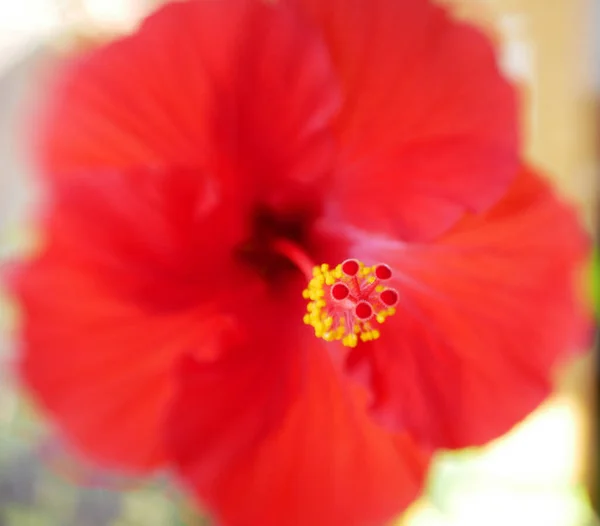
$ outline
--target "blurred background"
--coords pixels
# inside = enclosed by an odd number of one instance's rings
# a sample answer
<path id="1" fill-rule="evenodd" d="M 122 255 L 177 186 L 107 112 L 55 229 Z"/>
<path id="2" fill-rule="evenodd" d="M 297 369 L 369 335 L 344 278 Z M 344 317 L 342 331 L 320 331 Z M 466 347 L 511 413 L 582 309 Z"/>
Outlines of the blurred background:
<path id="1" fill-rule="evenodd" d="M 511 433 L 483 449 L 438 455 L 425 494 L 397 524 L 406 526 L 590 526 L 600 524 L 594 517 L 593 504 L 600 501 L 595 475 L 597 471 L 596 390 L 597 361 L 592 353 L 558 374 L 555 396 Z M 576 205 L 586 226 L 594 233 L 598 222 L 594 212 L 600 201 L 597 152 L 600 86 L 600 0 L 443 0 L 460 16 L 472 20 L 494 35 L 500 44 L 502 68 L 521 86 L 525 104 L 524 125 L 528 158 L 552 175 L 564 196 Z M 167 478 L 146 482 L 115 479 L 92 468 L 66 451 L 20 395 L 11 375 L 11 333 L 15 315 L 9 303 L 0 296 L 0 526 L 166 526 L 210 524 L 190 509 Z M 84 41 L 101 39 L 130 30 L 159 0 L 0 0 L 0 260 L 7 260 L 26 248 L 32 237 L 27 221 L 37 195 L 30 166 L 19 142 L 21 117 L 40 85 L 35 81 L 50 57 Z"/>

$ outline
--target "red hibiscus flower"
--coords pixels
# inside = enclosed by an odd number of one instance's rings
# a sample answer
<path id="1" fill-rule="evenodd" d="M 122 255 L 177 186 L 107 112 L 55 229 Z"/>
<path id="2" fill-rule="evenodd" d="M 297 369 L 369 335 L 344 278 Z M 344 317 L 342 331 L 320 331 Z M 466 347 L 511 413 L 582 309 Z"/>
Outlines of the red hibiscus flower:
<path id="1" fill-rule="evenodd" d="M 135 34 L 66 61 L 55 84 L 39 143 L 48 197 L 42 249 L 18 275 L 16 290 L 23 307 L 22 377 L 75 446 L 104 464 L 139 471 L 172 464 L 204 505 L 226 526 L 364 526 L 385 523 L 418 495 L 431 450 L 483 443 L 507 431 L 546 397 L 553 367 L 573 349 L 586 328 L 573 287 L 575 272 L 585 255 L 586 243 L 573 215 L 531 170 L 519 166 L 515 95 L 498 71 L 491 46 L 477 30 L 452 20 L 445 11 L 423 0 L 197 0 L 171 4 L 150 17 Z"/>

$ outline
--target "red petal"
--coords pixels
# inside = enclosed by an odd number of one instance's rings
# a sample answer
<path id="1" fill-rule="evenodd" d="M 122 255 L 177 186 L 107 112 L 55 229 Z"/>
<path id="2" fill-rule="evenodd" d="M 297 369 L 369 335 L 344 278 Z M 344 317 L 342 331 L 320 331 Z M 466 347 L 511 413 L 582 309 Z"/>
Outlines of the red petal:
<path id="1" fill-rule="evenodd" d="M 105 170 L 88 170 L 84 173 L 73 173 L 56 181 L 51 190 L 51 202 L 47 227 L 50 249 L 72 265 L 81 265 L 119 293 L 129 294 L 131 300 L 141 301 L 146 308 L 160 309 L 195 300 L 221 287 L 220 277 L 234 275 L 237 271 L 231 254 L 236 247 L 250 236 L 247 220 L 251 204 L 243 193 L 220 180 L 193 169 L 172 168 L 167 170 L 143 169 L 125 171 Z"/>
<path id="2" fill-rule="evenodd" d="M 152 315 L 142 310 L 134 303 L 126 303 L 96 283 L 94 278 L 57 262 L 41 259 L 37 264 L 26 269 L 20 291 L 24 314 L 22 372 L 25 381 L 46 410 L 51 413 L 74 446 L 101 463 L 138 470 L 151 468 L 163 461 L 165 457 L 157 434 L 164 410 L 171 394 L 172 382 L 169 374 L 174 360 L 182 352 L 200 345 L 206 328 L 197 324 L 203 313 L 194 311 L 163 316 Z"/>
<path id="3" fill-rule="evenodd" d="M 325 47 L 315 34 L 293 17 L 286 7 L 250 0 L 173 2 L 148 18 L 137 33 L 79 57 L 65 65 L 56 88 L 42 138 L 46 169 L 54 173 L 94 166 L 127 167 L 136 166 L 199 166 L 222 177 L 233 173 L 232 185 L 243 186 L 247 193 L 261 196 L 262 202 L 275 208 L 297 198 L 296 192 L 320 180 L 330 169 L 332 145 L 329 123 L 338 105 L 339 95 Z"/>
<path id="4" fill-rule="evenodd" d="M 484 210 L 502 195 L 518 168 L 518 133 L 515 94 L 507 82 L 500 76 L 490 42 L 474 28 L 452 21 L 442 9 L 425 0 L 288 0 L 299 5 L 323 31 L 342 84 L 344 102 L 338 128 L 343 152 L 335 194 L 346 219 L 367 230 L 387 230 L 405 239 L 430 238 L 446 229 L 467 210 Z"/>
<path id="5" fill-rule="evenodd" d="M 349 362 L 350 368 L 370 365 L 372 386 L 376 398 L 374 410 L 382 422 L 411 433 L 422 443 L 437 447 L 457 448 L 486 442 L 506 432 L 542 402 L 550 390 L 553 368 L 583 343 L 588 325 L 576 289 L 576 276 L 584 260 L 588 244 L 572 211 L 558 202 L 548 185 L 530 172 L 524 170 L 507 196 L 485 215 L 468 217 L 435 243 L 424 245 L 388 245 L 378 249 L 372 243 L 357 252 L 358 257 L 386 261 L 395 269 L 400 297 L 398 312 L 382 328 L 380 341 L 357 347 Z"/>
<path id="6" fill-rule="evenodd" d="M 346 384 L 333 366 L 326 347 L 312 340 L 313 348 L 300 349 L 296 339 L 289 340 L 264 340 L 252 350 L 255 362 L 219 370 L 204 368 L 189 360 L 183 371 L 183 386 L 170 419 L 170 442 L 185 480 L 223 526 L 258 524 L 262 526 L 347 526 L 385 523 L 410 503 L 420 491 L 427 460 L 404 435 L 392 435 L 373 424 L 364 410 L 364 396 Z M 277 404 L 285 387 L 278 364 L 272 365 L 271 360 L 285 353 L 294 370 L 301 370 L 304 386 L 281 419 L 270 420 L 273 406 Z M 228 459 L 215 469 L 215 459 Z"/>
<path id="7" fill-rule="evenodd" d="M 236 220 L 234 211 L 215 202 L 206 178 L 195 171 L 92 172 L 61 179 L 54 188 L 51 219 L 47 225 L 45 245 L 40 255 L 17 273 L 16 291 L 23 308 L 23 333 L 22 370 L 25 380 L 76 446 L 103 463 L 134 469 L 151 468 L 164 460 L 159 430 L 172 389 L 171 369 L 185 351 L 210 359 L 220 352 L 215 339 L 227 324 L 227 308 L 257 284 L 230 258 L 231 244 L 236 242 L 243 227 Z"/>

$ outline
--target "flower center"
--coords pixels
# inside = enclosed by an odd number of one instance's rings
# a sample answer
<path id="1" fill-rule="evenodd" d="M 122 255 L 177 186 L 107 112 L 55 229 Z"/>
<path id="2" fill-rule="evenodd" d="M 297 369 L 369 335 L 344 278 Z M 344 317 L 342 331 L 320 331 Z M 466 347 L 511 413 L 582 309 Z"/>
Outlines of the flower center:
<path id="1" fill-rule="evenodd" d="M 287 251 L 278 249 L 278 243 L 283 243 L 295 248 L 300 253 L 306 253 L 309 248 L 309 242 L 307 230 L 311 222 L 311 214 L 302 212 L 283 214 L 275 213 L 266 207 L 260 206 L 255 209 L 250 219 L 250 236 L 236 248 L 235 257 L 244 264 L 252 268 L 270 284 L 278 284 L 289 279 L 290 275 L 297 272 L 298 262 L 294 259 L 289 257 Z"/>
<path id="2" fill-rule="evenodd" d="M 327 341 L 341 341 L 344 346 L 355 347 L 359 339 L 364 342 L 379 338 L 380 333 L 377 327 L 385 322 L 386 318 L 394 314 L 399 298 L 398 292 L 393 288 L 386 286 L 385 282 L 391 279 L 392 272 L 389 266 L 382 264 L 369 267 L 354 259 L 349 259 L 332 269 L 327 265 L 315 266 L 312 271 L 312 278 L 303 293 L 303 297 L 308 300 L 307 313 L 304 317 L 304 322 L 314 328 L 315 335 Z"/>
<path id="3" fill-rule="evenodd" d="M 327 264 L 316 266 L 303 248 L 292 240 L 278 237 L 271 242 L 270 247 L 273 252 L 285 258 L 306 276 L 309 285 L 303 292 L 303 297 L 308 300 L 307 311 L 303 319 L 306 324 L 313 327 L 316 336 L 327 341 L 339 341 L 347 347 L 356 347 L 359 340 L 364 342 L 380 338 L 379 326 L 383 324 L 388 317 L 395 314 L 399 296 L 398 291 L 385 283 L 392 279 L 392 270 L 387 264 L 378 264 L 370 267 L 355 259 L 349 259 L 331 269 Z"/>

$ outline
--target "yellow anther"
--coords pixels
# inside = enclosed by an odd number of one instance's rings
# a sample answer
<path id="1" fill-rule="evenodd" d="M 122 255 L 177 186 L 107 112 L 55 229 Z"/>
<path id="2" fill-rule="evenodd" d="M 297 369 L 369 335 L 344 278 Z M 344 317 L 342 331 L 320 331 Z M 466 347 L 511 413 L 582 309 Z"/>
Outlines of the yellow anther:
<path id="1" fill-rule="evenodd" d="M 342 342 L 345 346 L 352 347 L 356 347 L 357 343 L 357 336 L 353 334 L 352 334 L 343 338 Z"/>

